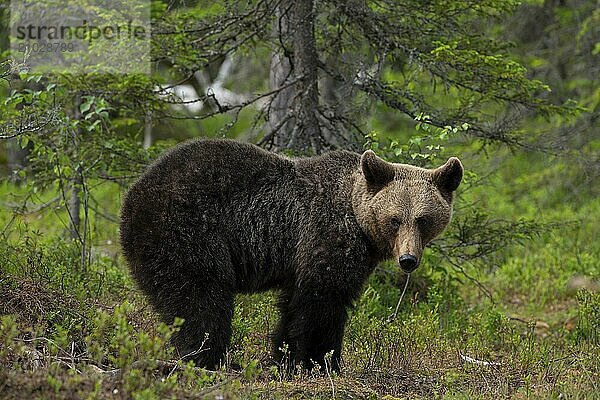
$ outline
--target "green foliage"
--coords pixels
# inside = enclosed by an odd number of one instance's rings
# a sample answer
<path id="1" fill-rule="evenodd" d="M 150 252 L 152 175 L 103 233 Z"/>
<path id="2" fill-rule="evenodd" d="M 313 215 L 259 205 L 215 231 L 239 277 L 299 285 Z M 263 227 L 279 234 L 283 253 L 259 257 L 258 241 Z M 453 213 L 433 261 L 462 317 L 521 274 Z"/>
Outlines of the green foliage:
<path id="1" fill-rule="evenodd" d="M 134 305 L 126 301 L 115 307 L 110 314 L 104 311 L 98 310 L 95 315 L 90 328 L 90 334 L 84 338 L 91 358 L 101 365 L 106 360 L 110 365 L 127 370 L 136 360 L 147 361 L 151 367 L 159 359 L 170 359 L 172 354 L 172 348 L 166 345 L 174 330 L 182 324 L 179 322 L 172 328 L 161 323 L 157 328 L 157 337 L 151 336 L 146 332 L 139 331 L 132 323 L 130 316 L 135 310 Z"/>
<path id="2" fill-rule="evenodd" d="M 364 148 L 379 152 L 381 156 L 390 161 L 394 162 L 409 163 L 414 165 L 427 166 L 432 166 L 443 154 L 445 149 L 444 144 L 448 143 L 450 136 L 454 136 L 467 131 L 469 127 L 469 123 L 463 123 L 457 127 L 448 126 L 438 127 L 428 124 L 431 118 L 430 116 L 419 114 L 415 119 L 417 123 L 415 128 L 417 132 L 408 138 L 407 143 L 402 144 L 396 139 L 390 139 L 386 142 L 381 143 L 378 133 L 374 131 L 369 132 L 365 137 Z"/>
<path id="3" fill-rule="evenodd" d="M 48 240 L 39 232 L 24 231 L 21 237 L 14 241 L 3 241 L 0 245 L 0 261 L 2 265 L 1 271 L 5 274 L 17 277 L 26 277 L 41 281 L 53 288 L 81 300 L 89 298 L 90 294 L 101 295 L 115 293 L 126 285 L 127 279 L 123 274 L 121 266 L 116 264 L 115 259 L 106 255 L 96 254 L 93 261 L 95 269 L 82 269 L 81 256 L 81 248 L 78 243 L 65 241 L 55 237 Z"/>

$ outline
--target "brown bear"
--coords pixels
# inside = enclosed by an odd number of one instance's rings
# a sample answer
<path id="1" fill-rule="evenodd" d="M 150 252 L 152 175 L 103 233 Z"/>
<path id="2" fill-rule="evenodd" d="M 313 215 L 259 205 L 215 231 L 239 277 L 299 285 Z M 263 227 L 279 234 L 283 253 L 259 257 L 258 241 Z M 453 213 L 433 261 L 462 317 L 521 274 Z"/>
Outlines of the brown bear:
<path id="1" fill-rule="evenodd" d="M 231 140 L 194 140 L 179 145 L 154 162 L 129 190 L 124 199 L 121 216 L 121 244 L 133 276 L 153 306 L 168 324 L 179 316 L 185 320 L 174 339 L 177 349 L 205 367 L 216 367 L 222 360 L 231 338 L 234 295 L 276 289 L 280 291 L 280 321 L 274 336 L 274 351 L 278 358 L 285 343 L 294 366 L 300 364 L 309 368 L 316 363 L 324 365 L 326 353 L 332 352 L 331 367 L 339 370 L 343 334 L 348 310 L 359 296 L 364 283 L 379 261 L 393 259 L 409 274 L 418 266 L 425 246 L 445 229 L 451 218 L 453 193 L 462 179 L 463 168 L 458 158 L 451 158 L 442 166 L 433 170 L 386 162 L 369 150 L 361 154 L 340 150 L 313 157 L 292 159 L 266 151 L 256 146 Z"/>

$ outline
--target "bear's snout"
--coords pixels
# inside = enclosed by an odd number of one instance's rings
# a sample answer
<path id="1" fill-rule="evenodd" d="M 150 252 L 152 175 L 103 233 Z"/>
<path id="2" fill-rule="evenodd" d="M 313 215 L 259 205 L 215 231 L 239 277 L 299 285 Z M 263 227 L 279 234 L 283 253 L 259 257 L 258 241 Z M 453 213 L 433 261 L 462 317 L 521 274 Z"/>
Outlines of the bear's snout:
<path id="1" fill-rule="evenodd" d="M 418 266 L 419 264 L 418 259 L 413 255 L 409 254 L 405 254 L 399 257 L 399 264 L 401 268 L 404 272 L 409 273 L 413 272 Z"/>

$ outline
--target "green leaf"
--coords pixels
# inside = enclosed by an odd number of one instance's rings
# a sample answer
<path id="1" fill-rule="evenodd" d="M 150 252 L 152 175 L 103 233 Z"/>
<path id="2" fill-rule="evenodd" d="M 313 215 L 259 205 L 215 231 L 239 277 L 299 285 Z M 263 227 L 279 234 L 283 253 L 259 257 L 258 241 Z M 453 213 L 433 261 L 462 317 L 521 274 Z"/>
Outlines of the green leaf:
<path id="1" fill-rule="evenodd" d="M 90 102 L 85 102 L 80 105 L 80 109 L 81 113 L 85 113 L 91 109 L 92 103 Z"/>

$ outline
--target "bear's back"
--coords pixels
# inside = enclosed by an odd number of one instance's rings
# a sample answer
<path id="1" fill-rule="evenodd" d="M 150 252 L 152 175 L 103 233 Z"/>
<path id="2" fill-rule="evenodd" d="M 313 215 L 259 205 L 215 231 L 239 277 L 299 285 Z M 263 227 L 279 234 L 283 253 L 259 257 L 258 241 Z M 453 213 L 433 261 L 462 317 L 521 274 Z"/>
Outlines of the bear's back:
<path id="1" fill-rule="evenodd" d="M 131 260 L 140 258 L 145 253 L 151 253 L 163 243 L 188 238 L 192 240 L 199 235 L 210 236 L 217 230 L 227 230 L 226 224 L 235 224 L 248 214 L 248 208 L 257 198 L 261 198 L 263 203 L 272 203 L 282 195 L 293 182 L 294 166 L 292 161 L 254 146 L 230 140 L 209 140 L 188 141 L 170 150 L 149 166 L 145 173 L 133 184 L 124 198 L 121 213 L 121 241 L 126 257 Z"/>
<path id="2" fill-rule="evenodd" d="M 169 151 L 156 161 L 140 179 L 140 183 L 149 186 L 155 185 L 159 182 L 173 187 L 194 185 L 206 191 L 215 192 L 234 189 L 242 190 L 262 184 L 268 184 L 292 172 L 293 168 L 292 161 L 253 145 L 225 139 L 206 139 L 189 141 L 177 146 Z"/>

